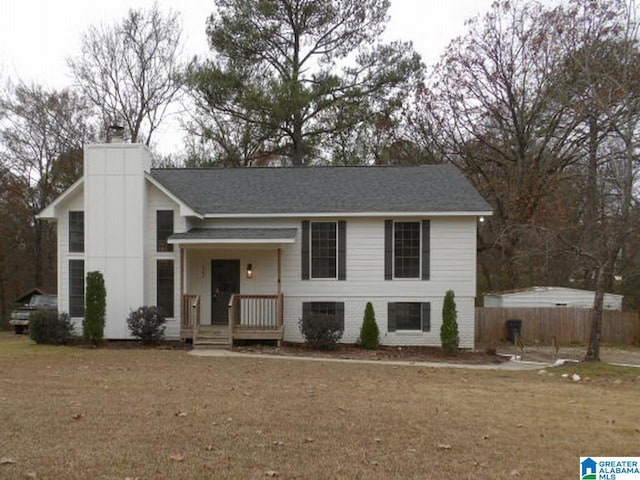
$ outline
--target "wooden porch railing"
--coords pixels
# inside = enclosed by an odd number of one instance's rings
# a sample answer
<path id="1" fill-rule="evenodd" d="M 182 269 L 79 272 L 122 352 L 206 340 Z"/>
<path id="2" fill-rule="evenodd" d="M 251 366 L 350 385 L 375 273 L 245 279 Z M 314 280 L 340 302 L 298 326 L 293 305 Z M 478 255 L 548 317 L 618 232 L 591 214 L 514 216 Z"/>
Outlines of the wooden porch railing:
<path id="1" fill-rule="evenodd" d="M 182 296 L 182 303 L 181 307 L 182 313 L 181 328 L 181 332 L 185 332 L 191 330 L 192 335 L 191 338 L 193 339 L 197 338 L 197 334 L 200 326 L 200 295 L 186 294 Z"/>
<path id="2" fill-rule="evenodd" d="M 244 336 L 246 338 L 257 338 L 261 335 L 269 333 L 279 334 L 281 339 L 283 328 L 283 293 L 275 295 L 258 295 L 236 294 L 232 295 L 229 304 L 229 331 L 232 338 L 239 338 Z"/>

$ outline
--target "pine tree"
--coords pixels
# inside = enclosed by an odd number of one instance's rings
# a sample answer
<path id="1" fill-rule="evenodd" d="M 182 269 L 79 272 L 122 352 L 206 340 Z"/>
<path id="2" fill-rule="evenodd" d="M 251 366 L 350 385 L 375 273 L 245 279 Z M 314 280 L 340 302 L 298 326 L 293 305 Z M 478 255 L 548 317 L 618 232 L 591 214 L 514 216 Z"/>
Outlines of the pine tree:
<path id="1" fill-rule="evenodd" d="M 440 333 L 442 348 L 448 353 L 452 353 L 456 352 L 459 344 L 459 339 L 457 319 L 457 314 L 455 300 L 455 293 L 450 289 L 445 295 L 442 313 L 442 323 Z"/>
<path id="2" fill-rule="evenodd" d="M 367 349 L 377 349 L 379 346 L 379 329 L 376 322 L 374 310 L 372 305 L 369 301 L 366 306 L 362 325 L 359 340 L 360 345 Z"/>

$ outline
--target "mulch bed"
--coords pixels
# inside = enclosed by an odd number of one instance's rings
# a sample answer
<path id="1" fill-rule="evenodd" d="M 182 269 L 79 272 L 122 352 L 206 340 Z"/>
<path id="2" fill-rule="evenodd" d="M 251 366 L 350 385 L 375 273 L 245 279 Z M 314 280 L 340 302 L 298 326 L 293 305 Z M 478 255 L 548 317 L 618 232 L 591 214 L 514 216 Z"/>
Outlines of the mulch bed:
<path id="1" fill-rule="evenodd" d="M 277 347 L 259 344 L 240 346 L 234 346 L 233 351 L 248 353 L 288 356 L 307 356 L 325 358 L 354 359 L 367 360 L 385 360 L 415 362 L 432 362 L 470 364 L 497 364 L 507 361 L 506 357 L 479 352 L 461 350 L 454 354 L 447 354 L 441 348 L 412 346 L 408 347 L 396 347 L 382 346 L 376 350 L 367 350 L 354 345 L 339 344 L 334 350 L 318 350 L 311 348 L 304 344 L 285 343 L 281 347 Z"/>
<path id="2" fill-rule="evenodd" d="M 105 340 L 97 346 L 82 339 L 78 338 L 67 343 L 67 345 L 91 349 L 96 348 L 114 350 L 147 349 L 172 350 L 190 349 L 190 345 L 186 345 L 185 343 L 178 341 L 172 341 L 168 340 L 152 345 L 145 345 L 141 342 L 137 340 Z"/>
<path id="3" fill-rule="evenodd" d="M 460 350 L 454 354 L 448 354 L 441 349 L 436 347 L 409 346 L 399 347 L 382 346 L 376 350 L 368 350 L 352 344 L 338 344 L 334 350 L 318 350 L 303 344 L 285 342 L 279 347 L 258 343 L 250 343 L 238 346 L 234 346 L 232 350 L 237 352 L 284 356 L 304 356 L 324 358 L 354 359 L 365 360 L 384 360 L 414 362 L 429 362 L 471 364 L 498 364 L 508 360 L 503 356 L 493 355 L 478 351 Z M 77 339 L 69 344 L 82 348 L 98 348 L 114 350 L 145 349 L 158 349 L 175 350 L 190 349 L 191 345 L 176 341 L 165 341 L 157 345 L 144 345 L 140 342 L 135 340 L 117 340 L 105 341 L 97 347 L 81 339 Z"/>

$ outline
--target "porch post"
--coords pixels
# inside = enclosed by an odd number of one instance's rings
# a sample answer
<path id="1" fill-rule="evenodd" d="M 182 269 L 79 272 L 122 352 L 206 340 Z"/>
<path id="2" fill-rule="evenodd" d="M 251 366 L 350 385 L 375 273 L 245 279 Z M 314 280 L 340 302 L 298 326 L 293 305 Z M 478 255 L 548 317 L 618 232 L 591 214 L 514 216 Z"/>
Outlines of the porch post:
<path id="1" fill-rule="evenodd" d="M 185 311 L 184 288 L 185 275 L 184 271 L 185 255 L 184 248 L 180 246 L 179 256 L 180 274 L 180 284 L 179 288 L 180 294 L 181 316 L 180 321 L 180 335 L 183 340 L 186 338 L 184 332 L 184 328 L 187 320 L 184 316 L 188 315 L 188 310 Z"/>
<path id="2" fill-rule="evenodd" d="M 180 294 L 181 298 L 183 297 L 185 289 L 185 249 L 182 247 L 180 247 Z"/>
<path id="3" fill-rule="evenodd" d="M 277 248 L 277 293 L 280 294 L 281 292 L 281 248 Z"/>

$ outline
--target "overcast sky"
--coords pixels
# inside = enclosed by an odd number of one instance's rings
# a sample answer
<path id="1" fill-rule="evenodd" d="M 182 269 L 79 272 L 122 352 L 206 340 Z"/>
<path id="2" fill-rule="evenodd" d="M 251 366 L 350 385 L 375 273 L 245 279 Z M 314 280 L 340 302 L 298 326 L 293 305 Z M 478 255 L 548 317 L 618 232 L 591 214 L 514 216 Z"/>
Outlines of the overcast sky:
<path id="1" fill-rule="evenodd" d="M 0 80 L 19 78 L 27 82 L 34 81 L 48 87 L 63 88 L 71 83 L 65 59 L 78 53 L 81 33 L 91 24 L 110 23 L 125 16 L 129 8 L 149 7 L 154 0 L 40 0 L 0 0 Z M 390 19 L 386 34 L 386 40 L 411 40 L 427 66 L 435 63 L 451 39 L 464 33 L 466 19 L 488 11 L 493 0 L 391 0 Z M 171 8 L 180 12 L 185 36 L 185 54 L 189 56 L 206 54 L 205 20 L 214 8 L 214 0 L 158 0 L 162 9 Z M 161 149 L 166 152 L 179 148 L 175 141 L 173 146 L 163 145 Z"/>

